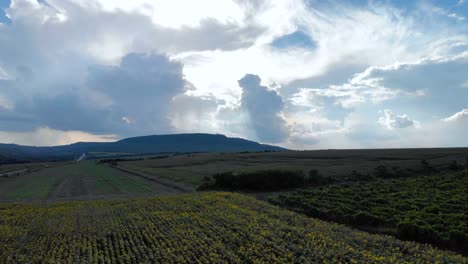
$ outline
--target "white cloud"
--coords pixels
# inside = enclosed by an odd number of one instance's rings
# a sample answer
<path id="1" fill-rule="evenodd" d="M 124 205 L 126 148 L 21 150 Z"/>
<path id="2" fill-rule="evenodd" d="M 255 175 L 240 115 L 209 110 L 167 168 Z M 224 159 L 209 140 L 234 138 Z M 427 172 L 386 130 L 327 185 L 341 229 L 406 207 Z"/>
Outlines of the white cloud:
<path id="1" fill-rule="evenodd" d="M 12 110 L 14 108 L 14 104 L 6 98 L 0 95 L 0 108 L 2 108 L 6 110 Z"/>
<path id="2" fill-rule="evenodd" d="M 464 120 L 468 121 L 468 109 L 464 109 L 454 114 L 453 115 L 446 118 L 442 119 L 442 121 L 449 122 L 457 122 L 463 120 Z"/>
<path id="3" fill-rule="evenodd" d="M 179 132 L 189 133 L 198 132 L 218 133 L 222 131 L 217 116 L 218 106 L 224 104 L 224 102 L 220 101 L 213 97 L 199 97 L 182 94 L 177 96 L 172 99 L 170 115 L 171 125 Z"/>
<path id="4" fill-rule="evenodd" d="M 107 142 L 114 141 L 118 139 L 116 135 L 111 134 L 107 135 L 97 135 L 81 131 L 69 131 L 57 130 L 46 127 L 40 127 L 33 131 L 27 132 L 22 132 L 0 131 L 0 142 L 5 143 L 14 143 L 22 145 L 42 146 L 63 145 L 69 144 L 77 142 Z"/>
<path id="5" fill-rule="evenodd" d="M 193 52 L 177 54 L 173 57 L 185 63 L 184 74 L 197 88 L 196 95 L 211 94 L 231 102 L 235 101 L 240 95 L 240 89 L 233 88 L 232 84 L 238 77 L 248 72 L 254 72 L 260 75 L 266 83 L 274 81 L 285 85 L 295 80 L 314 77 L 323 75 L 337 65 L 354 64 L 373 66 L 383 66 L 406 61 L 415 61 L 425 56 L 446 54 L 447 46 L 456 41 L 460 44 L 460 39 L 443 42 L 441 40 L 453 38 L 458 35 L 435 30 L 430 35 L 419 25 L 412 16 L 405 16 L 397 9 L 375 4 L 369 8 L 341 7 L 338 3 L 332 7 L 311 9 L 300 2 L 294 4 L 301 8 L 292 8 L 282 1 L 274 1 L 280 3 L 275 6 L 267 6 L 257 11 L 258 20 L 268 26 L 265 32 L 257 37 L 256 44 L 247 48 L 234 50 L 228 52 L 214 51 Z M 317 47 L 313 49 L 290 49 L 282 50 L 272 49 L 268 44 L 276 37 L 293 32 L 299 28 L 313 39 Z M 279 12 L 277 6 L 285 6 L 280 16 L 273 16 Z M 278 17 L 283 18 L 278 21 Z"/>
<path id="6" fill-rule="evenodd" d="M 130 124 L 134 123 L 134 121 L 128 117 L 127 116 L 123 116 L 125 117 L 122 117 L 122 121 L 126 123 L 126 124 Z"/>
<path id="7" fill-rule="evenodd" d="M 433 5 L 432 10 L 433 12 L 437 14 L 461 21 L 464 21 L 466 18 L 463 16 L 456 13 L 449 12 L 449 11 L 443 8 L 434 6 Z M 464 3 L 457 3 L 460 5 Z"/>
<path id="8" fill-rule="evenodd" d="M 458 55 L 446 57 L 428 58 L 418 60 L 412 63 L 398 63 L 381 67 L 369 67 L 363 72 L 357 74 L 345 84 L 339 85 L 333 85 L 323 88 L 300 88 L 298 92 L 292 95 L 290 100 L 293 105 L 302 106 L 308 106 L 312 107 L 318 103 L 323 107 L 325 105 L 320 101 L 324 98 L 328 98 L 332 101 L 326 101 L 326 106 L 335 105 L 339 105 L 345 108 L 353 108 L 370 103 L 377 104 L 397 98 L 403 98 L 416 100 L 421 97 L 433 104 L 434 109 L 443 106 L 449 102 L 455 107 L 459 107 L 465 104 L 467 97 L 466 91 L 460 89 L 459 84 L 465 80 L 464 74 L 468 69 L 468 52 Z"/>
<path id="9" fill-rule="evenodd" d="M 403 128 L 412 127 L 416 126 L 417 122 L 417 121 L 412 120 L 406 115 L 398 115 L 394 113 L 390 110 L 386 108 L 383 112 L 383 116 L 380 117 L 378 121 L 379 124 L 388 129 Z"/>
<path id="10" fill-rule="evenodd" d="M 126 135 L 177 132 L 216 132 L 262 140 L 280 139 L 289 146 L 344 147 L 388 146 L 399 142 L 393 137 L 409 135 L 411 129 L 387 131 L 376 123 L 378 109 L 388 109 L 409 114 L 427 126 L 441 127 L 445 122 L 431 120 L 431 116 L 446 116 L 466 107 L 466 82 L 468 38 L 464 24 L 450 17 L 451 12 L 443 14 L 419 3 L 411 10 L 402 11 L 387 1 L 372 1 L 360 6 L 338 1 L 314 1 L 288 0 L 268 1 L 230 0 L 177 1 L 48 0 L 47 4 L 33 0 L 14 0 L 7 13 L 14 23 L 0 26 L 0 91 L 0 131 L 33 131 L 40 126 L 62 131 L 85 131 L 91 134 L 111 134 Z M 314 46 L 277 49 L 271 46 L 272 41 L 299 30 L 314 42 Z M 237 81 L 249 71 L 262 76 L 262 93 L 249 97 Z M 264 119 L 254 104 L 275 93 L 267 102 L 269 117 Z M 129 66 L 125 64 L 130 55 L 139 57 Z M 271 82 L 278 83 L 273 90 L 265 88 Z"/>
<path id="11" fill-rule="evenodd" d="M 229 0 L 201 0 L 197 1 L 175 0 L 168 1 L 162 0 L 134 0 L 130 1 L 124 0 L 99 0 L 95 1 L 85 0 L 74 1 L 87 8 L 93 7 L 102 9 L 108 12 L 116 12 L 120 11 L 127 12 L 136 12 L 150 17 L 154 23 L 165 27 L 176 28 L 180 28 L 186 26 L 195 27 L 200 26 L 200 22 L 205 19 L 215 19 L 223 23 L 242 23 L 244 19 L 244 13 L 240 6 Z M 58 2 L 57 0 L 51 2 Z"/>
<path id="12" fill-rule="evenodd" d="M 9 75 L 5 72 L 5 70 L 0 67 L 0 80 L 6 80 L 10 79 Z"/>
<path id="13" fill-rule="evenodd" d="M 462 87 L 468 88 L 468 80 L 466 81 L 462 84 Z"/>

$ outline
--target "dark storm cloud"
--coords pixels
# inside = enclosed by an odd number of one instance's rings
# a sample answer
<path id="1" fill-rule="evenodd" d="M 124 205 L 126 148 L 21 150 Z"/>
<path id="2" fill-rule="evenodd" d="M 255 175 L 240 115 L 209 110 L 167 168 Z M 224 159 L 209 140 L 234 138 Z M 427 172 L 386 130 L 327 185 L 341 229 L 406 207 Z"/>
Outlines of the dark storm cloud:
<path id="1" fill-rule="evenodd" d="M 239 85 L 242 89 L 241 105 L 241 109 L 249 114 L 250 122 L 250 126 L 255 132 L 259 140 L 263 142 L 280 142 L 288 137 L 288 129 L 285 120 L 279 116 L 284 106 L 282 98 L 276 91 L 270 90 L 266 87 L 261 85 L 261 80 L 259 76 L 250 74 L 246 74 L 243 78 L 238 81 Z"/>
<path id="2" fill-rule="evenodd" d="M 166 56 L 159 54 L 129 54 L 123 58 L 121 64 L 116 67 L 97 67 L 90 70 L 87 86 L 94 90 L 101 92 L 111 100 L 111 104 L 110 108 L 115 122 L 115 119 L 127 120 L 121 124 L 127 130 L 137 133 L 157 133 L 170 132 L 172 129 L 168 116 L 172 98 L 177 95 L 185 92 L 185 86 L 186 82 L 183 77 L 182 64 L 170 61 Z"/>
<path id="3" fill-rule="evenodd" d="M 149 54 L 141 54 L 133 53 L 124 57 L 118 66 L 109 66 L 95 65 L 88 70 L 88 79 L 83 87 L 65 87 L 58 93 L 49 95 L 41 93 L 31 97 L 16 93 L 11 98 L 17 98 L 15 108 L 7 111 L 3 109 L 0 118 L 10 121 L 11 126 L 27 119 L 28 127 L 21 126 L 20 130 L 24 129 L 28 130 L 38 126 L 45 126 L 59 130 L 82 130 L 94 133 L 115 133 L 121 135 L 127 135 L 153 133 L 167 133 L 172 131 L 172 127 L 168 119 L 171 103 L 173 97 L 184 92 L 186 83 L 183 77 L 182 64 L 170 61 L 165 55 L 153 53 Z M 30 83 L 19 80 L 3 81 L 4 86 L 17 87 L 23 85 L 30 86 Z M 16 129 L 12 127 L 2 128 L 11 131 Z"/>

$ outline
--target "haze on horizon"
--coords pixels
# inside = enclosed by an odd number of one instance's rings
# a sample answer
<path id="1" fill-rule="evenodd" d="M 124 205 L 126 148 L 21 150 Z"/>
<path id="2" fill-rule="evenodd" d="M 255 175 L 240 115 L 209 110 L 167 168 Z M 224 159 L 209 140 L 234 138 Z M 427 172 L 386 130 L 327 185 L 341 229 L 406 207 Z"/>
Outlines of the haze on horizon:
<path id="1" fill-rule="evenodd" d="M 111 141 L 130 136 L 192 132 L 218 133 L 296 149 L 341 148 L 432 147 L 466 147 L 468 123 L 468 1 L 460 0 L 373 1 L 357 0 L 334 1 L 294 0 L 259 1 L 255 0 L 206 0 L 194 1 L 134 0 L 0 0 L 0 142 L 30 145 L 57 145 L 83 141 Z"/>

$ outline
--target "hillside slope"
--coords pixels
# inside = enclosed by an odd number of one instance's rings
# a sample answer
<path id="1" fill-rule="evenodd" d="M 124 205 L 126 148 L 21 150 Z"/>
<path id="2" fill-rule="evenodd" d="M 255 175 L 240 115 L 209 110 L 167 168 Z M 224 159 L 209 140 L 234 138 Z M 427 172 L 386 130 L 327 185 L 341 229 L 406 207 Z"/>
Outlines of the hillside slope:
<path id="1" fill-rule="evenodd" d="M 0 144 L 0 162 L 7 163 L 10 161 L 15 161 L 32 160 L 37 161 L 57 159 L 61 160 L 66 159 L 72 159 L 84 153 L 95 152 L 103 152 L 133 154 L 165 153 L 184 152 L 228 152 L 251 151 L 279 151 L 284 149 L 279 147 L 261 144 L 256 142 L 238 138 L 230 138 L 223 135 L 205 134 L 173 134 L 169 135 L 157 135 L 129 138 L 114 142 L 99 143 L 95 142 L 82 142 L 69 145 L 48 147 L 41 147 L 23 146 L 12 144 Z"/>

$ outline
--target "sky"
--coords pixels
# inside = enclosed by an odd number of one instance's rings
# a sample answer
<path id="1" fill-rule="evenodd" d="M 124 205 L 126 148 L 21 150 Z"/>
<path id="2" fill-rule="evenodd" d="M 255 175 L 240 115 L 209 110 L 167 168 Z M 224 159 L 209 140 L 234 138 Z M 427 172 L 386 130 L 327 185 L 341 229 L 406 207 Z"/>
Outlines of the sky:
<path id="1" fill-rule="evenodd" d="M 203 132 L 224 134 L 295 149 L 434 147 L 468 147 L 468 1 L 458 0 L 394 0 L 278 0 L 272 1 L 250 0 L 133 0 L 0 0 L 0 142 L 42 146 L 64 144 L 82 141 L 111 141 L 127 137 L 156 134 Z"/>

